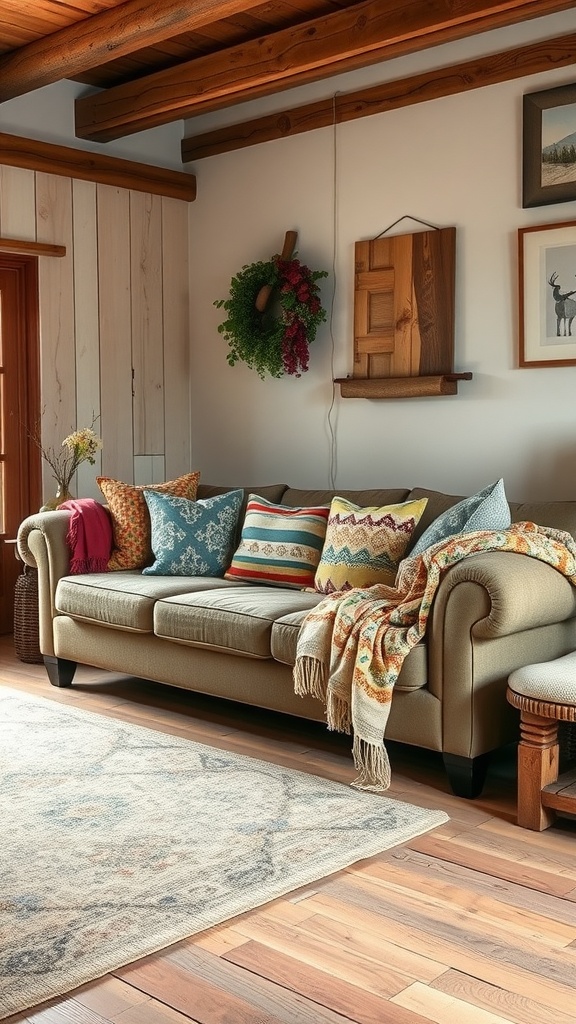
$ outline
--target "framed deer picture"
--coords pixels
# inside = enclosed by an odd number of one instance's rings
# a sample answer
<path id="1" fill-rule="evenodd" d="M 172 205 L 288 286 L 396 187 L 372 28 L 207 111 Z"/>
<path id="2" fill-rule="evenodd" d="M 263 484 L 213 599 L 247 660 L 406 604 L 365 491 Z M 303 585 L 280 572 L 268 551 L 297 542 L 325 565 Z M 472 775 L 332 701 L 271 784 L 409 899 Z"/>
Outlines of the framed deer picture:
<path id="1" fill-rule="evenodd" d="M 519 367 L 550 367 L 576 365 L 576 221 L 557 224 L 547 224 L 521 228 L 518 233 L 519 257 Z"/>

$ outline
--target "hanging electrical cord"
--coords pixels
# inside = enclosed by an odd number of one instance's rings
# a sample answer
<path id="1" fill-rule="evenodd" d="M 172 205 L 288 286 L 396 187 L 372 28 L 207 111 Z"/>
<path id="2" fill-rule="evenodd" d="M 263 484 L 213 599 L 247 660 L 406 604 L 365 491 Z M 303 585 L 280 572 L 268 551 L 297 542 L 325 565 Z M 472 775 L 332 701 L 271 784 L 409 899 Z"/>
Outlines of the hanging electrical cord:
<path id="1" fill-rule="evenodd" d="M 330 363 L 330 375 L 332 383 L 332 394 L 327 416 L 327 423 L 329 438 L 329 483 L 332 490 L 336 489 L 337 461 L 337 443 L 335 426 L 333 422 L 333 415 L 335 407 L 336 386 L 334 382 L 335 374 L 334 364 L 335 360 L 335 343 L 333 327 L 336 289 L 337 216 L 337 181 L 338 175 L 337 142 L 336 98 L 339 93 L 333 93 L 332 104 L 333 119 L 332 124 L 333 200 L 332 223 L 332 292 L 329 310 L 329 330 L 331 346 Z"/>

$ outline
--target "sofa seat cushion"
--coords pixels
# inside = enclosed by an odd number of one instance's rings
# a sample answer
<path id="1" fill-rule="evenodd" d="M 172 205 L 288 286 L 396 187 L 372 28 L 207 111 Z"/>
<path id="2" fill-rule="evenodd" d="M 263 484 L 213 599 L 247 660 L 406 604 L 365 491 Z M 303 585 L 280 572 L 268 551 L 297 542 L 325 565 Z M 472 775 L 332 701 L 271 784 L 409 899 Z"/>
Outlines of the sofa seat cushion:
<path id="1" fill-rule="evenodd" d="M 120 571 L 112 573 L 77 575 L 62 578 L 58 584 L 55 597 L 56 611 L 84 621 L 95 622 L 118 628 L 147 633 L 153 633 L 153 612 L 156 601 L 179 593 L 206 588 L 227 588 L 231 585 L 220 579 L 189 577 L 155 577 L 143 576 L 139 571 Z"/>
<path id="2" fill-rule="evenodd" d="M 273 656 L 277 661 L 291 666 L 295 665 L 297 640 L 301 625 L 307 613 L 306 609 L 286 614 L 277 620 L 273 625 L 271 647 Z M 420 643 L 411 650 L 404 662 L 394 690 L 409 691 L 420 689 L 427 686 L 427 651 L 425 643 Z M 323 595 L 317 595 L 320 600 Z"/>
<path id="3" fill-rule="evenodd" d="M 314 593 L 251 585 L 240 586 L 236 583 L 226 590 L 215 590 L 171 596 L 157 603 L 154 613 L 154 629 L 157 636 L 197 646 L 211 648 L 256 658 L 272 658 L 271 639 L 274 622 L 285 615 L 295 612 L 308 610 L 318 603 L 319 596 Z"/>

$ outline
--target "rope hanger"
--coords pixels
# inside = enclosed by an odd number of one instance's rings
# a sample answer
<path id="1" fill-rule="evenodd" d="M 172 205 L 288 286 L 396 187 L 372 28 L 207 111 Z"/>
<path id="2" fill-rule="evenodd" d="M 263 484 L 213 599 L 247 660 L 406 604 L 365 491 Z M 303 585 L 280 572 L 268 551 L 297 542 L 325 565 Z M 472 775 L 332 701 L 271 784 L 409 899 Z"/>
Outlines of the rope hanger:
<path id="1" fill-rule="evenodd" d="M 420 218 L 409 215 L 403 215 L 373 238 L 372 240 L 376 240 L 389 231 L 404 219 L 410 219 L 435 230 L 441 230 L 438 226 L 430 223 Z"/>

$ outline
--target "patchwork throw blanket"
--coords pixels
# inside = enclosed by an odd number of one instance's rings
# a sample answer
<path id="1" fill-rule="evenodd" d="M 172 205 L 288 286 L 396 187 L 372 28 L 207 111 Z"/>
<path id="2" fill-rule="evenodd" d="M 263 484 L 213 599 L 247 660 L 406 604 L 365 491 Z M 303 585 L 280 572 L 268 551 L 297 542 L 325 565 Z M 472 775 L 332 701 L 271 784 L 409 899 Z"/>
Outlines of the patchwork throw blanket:
<path id="1" fill-rule="evenodd" d="M 299 634 L 294 675 L 295 692 L 300 695 L 311 694 L 326 703 L 328 729 L 353 733 L 353 759 L 360 776 L 352 783 L 360 789 L 385 790 L 390 784 L 390 767 L 383 740 L 394 687 L 406 656 L 424 636 L 433 598 L 444 575 L 451 566 L 473 553 L 497 550 L 519 552 L 550 564 L 576 585 L 576 544 L 570 533 L 522 521 L 503 531 L 478 531 L 439 542 L 417 555 L 401 562 L 394 587 L 379 585 L 332 594 L 324 599 L 306 616 Z"/>

